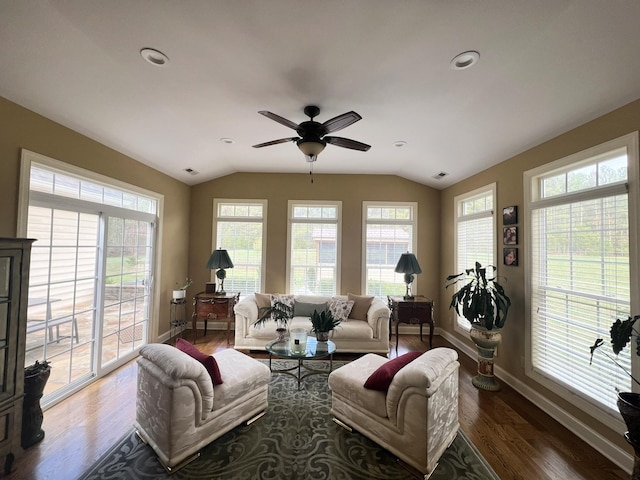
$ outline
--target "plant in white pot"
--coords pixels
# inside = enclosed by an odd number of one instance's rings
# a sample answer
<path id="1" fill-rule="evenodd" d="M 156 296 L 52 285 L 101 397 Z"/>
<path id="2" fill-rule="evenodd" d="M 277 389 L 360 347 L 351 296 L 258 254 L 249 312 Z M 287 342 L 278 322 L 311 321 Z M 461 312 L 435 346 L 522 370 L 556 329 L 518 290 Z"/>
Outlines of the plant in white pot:
<path id="1" fill-rule="evenodd" d="M 187 277 L 183 283 L 181 284 L 177 282 L 176 281 L 176 286 L 177 288 L 173 291 L 172 296 L 173 294 L 173 299 L 176 300 L 184 299 L 186 295 L 186 291 L 188 287 L 192 285 L 192 280 Z"/>
<path id="2" fill-rule="evenodd" d="M 636 451 L 640 451 L 640 394 L 632 392 L 618 392 L 617 406 L 628 430 L 625 436 L 628 442 L 633 446 Z M 640 315 L 636 315 L 625 320 L 618 319 L 611 325 L 610 332 L 610 340 L 613 353 L 617 356 L 631 341 L 633 336 L 634 338 L 636 355 L 640 355 L 640 333 L 635 327 L 636 322 L 640 319 Z M 612 356 L 602 350 L 599 350 L 606 356 L 616 365 L 624 371 L 636 385 L 640 385 L 640 382 L 633 376 L 631 371 L 626 368 Z M 604 343 L 603 338 L 598 338 L 590 348 L 591 352 L 591 360 L 593 360 L 593 355 Z M 631 478 L 640 478 L 640 466 L 634 466 L 634 476 Z"/>
<path id="3" fill-rule="evenodd" d="M 478 351 L 478 375 L 473 378 L 473 385 L 483 390 L 496 391 L 501 387 L 493 375 L 493 361 L 496 348 L 502 340 L 501 331 L 506 321 L 511 302 L 504 289 L 498 282 L 495 275 L 496 267 L 491 265 L 484 267 L 476 261 L 475 267 L 458 274 L 448 276 L 446 280 L 446 288 L 456 285 L 460 282 L 465 282 L 452 296 L 450 308 L 455 308 L 456 312 L 468 320 L 471 324 L 470 337 L 477 347 Z"/>

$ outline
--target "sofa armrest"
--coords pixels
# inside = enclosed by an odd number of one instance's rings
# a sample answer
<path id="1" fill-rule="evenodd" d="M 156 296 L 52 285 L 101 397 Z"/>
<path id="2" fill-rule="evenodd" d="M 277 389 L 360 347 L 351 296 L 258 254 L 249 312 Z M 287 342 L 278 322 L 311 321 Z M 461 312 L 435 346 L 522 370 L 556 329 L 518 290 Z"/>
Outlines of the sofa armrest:
<path id="1" fill-rule="evenodd" d="M 256 321 L 258 317 L 258 309 L 256 301 L 254 295 L 249 295 L 242 298 L 234 307 L 234 311 L 236 315 L 240 315 L 247 318 L 252 324 Z"/>
<path id="2" fill-rule="evenodd" d="M 388 338 L 389 330 L 388 331 L 389 325 L 390 310 L 388 307 L 387 303 L 380 298 L 376 297 L 375 296 L 367 313 L 367 321 L 369 325 L 373 330 L 374 338 Z"/>

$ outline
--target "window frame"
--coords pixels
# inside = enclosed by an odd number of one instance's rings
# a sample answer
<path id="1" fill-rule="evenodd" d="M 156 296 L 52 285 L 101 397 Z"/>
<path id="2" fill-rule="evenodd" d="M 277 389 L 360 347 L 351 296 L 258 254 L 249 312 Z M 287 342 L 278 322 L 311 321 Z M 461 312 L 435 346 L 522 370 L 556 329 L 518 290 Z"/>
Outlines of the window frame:
<path id="1" fill-rule="evenodd" d="M 474 267 L 471 265 L 467 266 L 461 271 L 458 265 L 459 257 L 458 253 L 459 241 L 459 226 L 463 218 L 467 221 L 472 221 L 481 218 L 487 218 L 491 217 L 492 221 L 491 231 L 493 236 L 492 240 L 491 253 L 493 258 L 491 264 L 497 268 L 499 267 L 496 262 L 499 257 L 497 254 L 498 249 L 497 220 L 497 184 L 494 182 L 461 194 L 454 197 L 454 264 L 453 273 L 459 273 L 465 269 Z M 468 215 L 462 215 L 461 208 L 464 202 L 491 192 L 493 203 L 492 210 Z M 468 321 L 459 315 L 452 309 L 452 322 L 455 332 L 466 335 L 470 330 L 470 325 Z M 458 284 L 456 290 L 462 286 Z"/>

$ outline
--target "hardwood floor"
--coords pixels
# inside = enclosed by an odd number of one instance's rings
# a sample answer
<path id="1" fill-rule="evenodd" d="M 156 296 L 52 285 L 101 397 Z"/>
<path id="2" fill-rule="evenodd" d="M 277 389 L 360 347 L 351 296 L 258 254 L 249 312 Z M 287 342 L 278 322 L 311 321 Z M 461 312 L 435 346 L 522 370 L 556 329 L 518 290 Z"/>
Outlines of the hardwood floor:
<path id="1" fill-rule="evenodd" d="M 498 474 L 502 480 L 518 479 L 555 480 L 589 480 L 630 479 L 628 475 L 509 387 L 504 385 L 500 392 L 483 392 L 472 386 L 471 379 L 476 370 L 476 361 L 461 354 L 459 409 L 461 427 Z M 46 411 L 43 425 L 46 435 L 41 443 L 27 450 L 15 465 L 15 471 L 6 478 L 13 480 L 76 479 L 120 438 L 130 430 L 135 414 L 137 364 L 132 361 L 111 374 Z M 202 351 L 211 352 L 226 349 L 226 331 L 209 332 L 204 340 L 199 336 L 197 345 Z M 418 335 L 401 335 L 398 354 L 414 351 L 426 351 L 427 343 L 420 342 Z M 441 337 L 435 336 L 434 346 L 452 346 Z M 355 355 L 344 354 L 335 357 L 339 359 L 353 359 Z M 257 358 L 267 358 L 267 354 L 251 354 Z M 391 356 L 396 357 L 394 348 Z"/>

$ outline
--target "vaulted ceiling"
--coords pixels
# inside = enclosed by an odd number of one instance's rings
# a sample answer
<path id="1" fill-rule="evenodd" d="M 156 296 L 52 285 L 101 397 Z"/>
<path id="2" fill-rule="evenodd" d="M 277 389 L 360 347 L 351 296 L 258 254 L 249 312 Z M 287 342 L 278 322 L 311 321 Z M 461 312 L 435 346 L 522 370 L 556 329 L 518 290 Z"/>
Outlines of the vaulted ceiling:
<path id="1" fill-rule="evenodd" d="M 297 123 L 308 120 L 303 113 L 304 105 L 320 106 L 319 123 L 353 109 L 364 118 L 337 134 L 373 146 L 367 153 L 327 145 L 314 166 L 315 173 L 395 174 L 440 189 L 640 97 L 640 3 L 636 0 L 464 0 L 239 0 L 235 1 L 157 0 L 0 0 L 0 95 L 191 185 L 236 172 L 307 172 L 309 167 L 294 142 L 255 149 L 251 145 L 296 135 L 294 131 L 257 113 L 265 109 Z M 479 61 L 467 69 L 453 70 L 450 64 L 457 53 L 479 51 Z M 162 67 L 146 62 L 139 53 L 146 46 L 163 52 L 169 59 Z"/>

